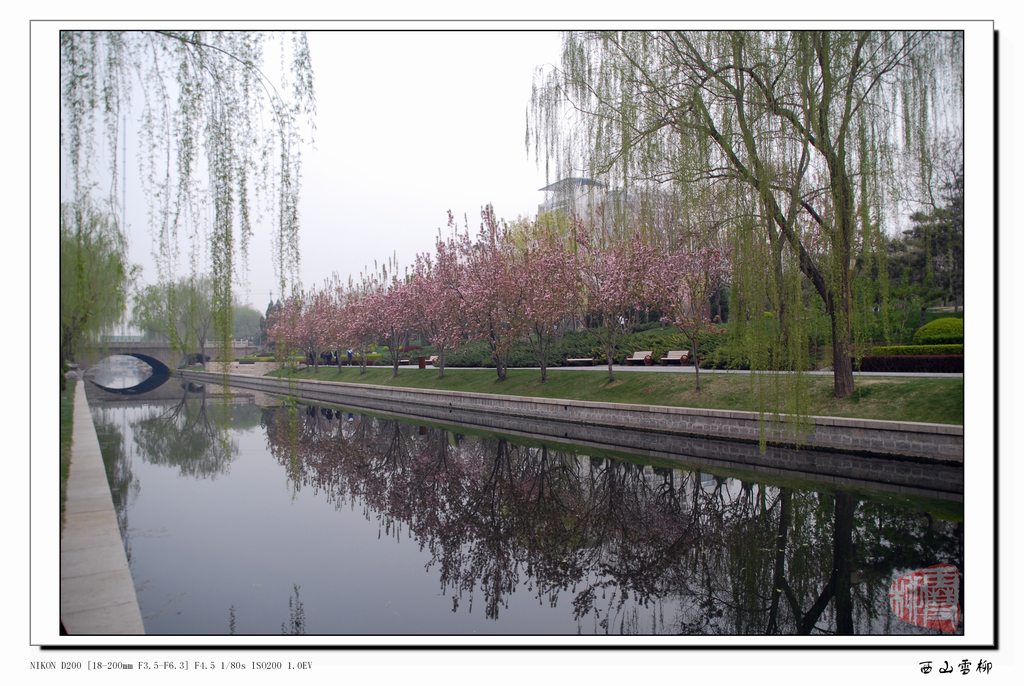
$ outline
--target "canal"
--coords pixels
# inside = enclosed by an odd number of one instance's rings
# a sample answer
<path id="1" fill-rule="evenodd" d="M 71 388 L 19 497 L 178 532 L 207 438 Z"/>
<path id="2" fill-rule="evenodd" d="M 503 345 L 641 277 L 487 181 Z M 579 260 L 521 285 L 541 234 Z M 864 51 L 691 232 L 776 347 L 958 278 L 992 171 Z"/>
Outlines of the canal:
<path id="1" fill-rule="evenodd" d="M 309 405 L 246 391 L 225 394 L 222 389 L 172 380 L 150 394 L 122 398 L 86 385 L 147 634 L 182 635 L 507 635 L 640 634 L 737 635 L 934 634 L 963 632 L 964 509 L 958 501 L 834 487 L 811 479 L 767 479 L 756 474 L 689 467 L 686 458 L 658 459 L 358 412 L 356 408 Z M 936 579 L 946 586 L 935 596 Z"/>

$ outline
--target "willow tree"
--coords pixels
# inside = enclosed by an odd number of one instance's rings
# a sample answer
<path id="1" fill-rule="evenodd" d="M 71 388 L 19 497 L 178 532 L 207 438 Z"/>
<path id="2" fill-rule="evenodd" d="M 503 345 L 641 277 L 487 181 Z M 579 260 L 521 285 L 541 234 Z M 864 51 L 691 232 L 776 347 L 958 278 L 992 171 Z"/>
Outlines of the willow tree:
<path id="1" fill-rule="evenodd" d="M 786 322 L 801 313 L 786 310 L 786 270 L 797 269 L 821 299 L 832 328 L 835 396 L 846 397 L 853 391 L 853 265 L 861 246 L 873 243 L 895 211 L 894 202 L 930 184 L 931 156 L 937 136 L 961 137 L 962 79 L 962 35 L 918 32 L 826 31 L 768 32 L 572 32 L 565 34 L 561 68 L 538 72 L 528 120 L 527 143 L 561 175 L 580 172 L 607 180 L 623 194 L 642 199 L 669 185 L 673 193 L 689 199 L 691 211 L 710 192 L 754 213 L 731 227 L 735 241 L 763 240 L 765 250 L 738 250 L 736 269 L 764 273 L 775 292 L 771 298 L 753 292 L 776 309 L 784 345 L 803 345 L 803 341 L 785 340 Z M 761 256 L 756 264 L 740 259 L 744 254 Z"/>
<path id="2" fill-rule="evenodd" d="M 206 362 L 206 344 L 214 317 L 212 304 L 210 279 L 201 278 L 184 278 L 169 284 L 147 286 L 137 291 L 133 298 L 133 309 L 131 323 L 146 334 L 166 337 L 170 347 L 186 359 L 198 353 L 200 362 Z"/>
<path id="3" fill-rule="evenodd" d="M 60 33 L 61 143 L 71 199 L 80 200 L 101 182 L 109 187 L 111 204 L 123 211 L 128 121 L 136 125 L 139 176 L 148 207 L 148 221 L 153 237 L 152 251 L 163 282 L 173 281 L 179 268 L 179 245 L 184 237 L 190 246 L 187 256 L 192 274 L 207 272 L 201 263 L 208 260 L 212 283 L 215 335 L 222 341 L 231 340 L 232 284 L 246 270 L 249 241 L 261 215 L 273 218 L 275 264 L 281 291 L 298 280 L 298 202 L 301 158 L 300 144 L 313 127 L 315 108 L 312 66 L 304 33 L 165 31 L 64 31 Z M 272 43 L 280 44 L 280 56 L 269 70 L 266 49 Z"/>
<path id="4" fill-rule="evenodd" d="M 63 371 L 67 362 L 74 360 L 81 347 L 121 320 L 134 271 L 127 261 L 124 237 L 114 216 L 92 205 L 86 200 L 81 203 L 62 204 L 60 217 L 60 356 L 62 389 L 64 382 Z"/>

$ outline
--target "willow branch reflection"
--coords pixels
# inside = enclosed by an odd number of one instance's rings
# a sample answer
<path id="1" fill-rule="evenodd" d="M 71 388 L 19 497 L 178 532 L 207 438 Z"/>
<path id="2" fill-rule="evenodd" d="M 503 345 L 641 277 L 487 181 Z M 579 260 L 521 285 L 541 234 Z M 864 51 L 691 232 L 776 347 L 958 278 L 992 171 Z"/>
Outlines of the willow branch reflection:
<path id="1" fill-rule="evenodd" d="M 381 535 L 410 538 L 431 555 L 427 567 L 437 572 L 442 591 L 451 597 L 453 612 L 482 601 L 485 616 L 496 620 L 521 588 L 552 608 L 567 594 L 580 631 L 717 634 L 877 633 L 913 630 L 891 624 L 885 594 L 900 561 L 892 541 L 913 538 L 919 558 L 962 563 L 962 526 L 845 493 L 817 493 L 573 453 L 549 446 L 516 444 L 499 437 L 468 438 L 440 429 L 425 429 L 393 420 L 349 415 L 322 407 L 265 409 L 263 419 L 270 451 L 286 469 L 294 488 L 313 488 L 338 506 L 359 506 L 368 519 L 379 523 Z M 878 523 L 901 519 L 900 532 Z"/>
<path id="2" fill-rule="evenodd" d="M 226 472 L 238 452 L 237 444 L 231 439 L 229 429 L 246 423 L 235 416 L 239 408 L 226 399 L 211 399 L 206 387 L 183 384 L 181 399 L 166 409 L 152 406 L 145 415 L 131 422 L 136 445 L 142 457 L 153 464 L 177 467 L 182 475 L 200 478 L 213 478 Z"/>
<path id="3" fill-rule="evenodd" d="M 112 420 L 112 414 L 105 409 L 93 412 L 93 421 L 101 451 L 105 471 L 120 532 L 129 564 L 132 560 L 131 538 L 128 534 L 128 503 L 137 497 L 140 489 L 139 481 L 132 468 L 132 464 L 125 445 L 124 431 Z"/>

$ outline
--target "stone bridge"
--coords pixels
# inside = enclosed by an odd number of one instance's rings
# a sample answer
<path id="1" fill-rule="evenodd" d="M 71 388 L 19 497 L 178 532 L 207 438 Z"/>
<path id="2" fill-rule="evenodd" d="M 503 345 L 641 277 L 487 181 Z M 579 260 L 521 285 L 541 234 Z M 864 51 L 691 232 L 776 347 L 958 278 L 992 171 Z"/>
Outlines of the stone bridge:
<path id="1" fill-rule="evenodd" d="M 76 356 L 76 361 L 83 370 L 112 355 L 124 355 L 134 357 L 148 364 L 156 370 L 161 371 L 161 367 L 168 369 L 174 369 L 184 365 L 187 361 L 180 351 L 173 349 L 166 341 L 154 340 L 144 340 L 140 337 L 124 336 L 111 336 Z M 227 354 L 229 361 L 239 357 L 254 354 L 260 348 L 247 341 L 232 341 Z M 223 355 L 222 347 L 219 342 L 209 342 L 205 347 L 205 353 L 211 361 L 220 361 Z"/>

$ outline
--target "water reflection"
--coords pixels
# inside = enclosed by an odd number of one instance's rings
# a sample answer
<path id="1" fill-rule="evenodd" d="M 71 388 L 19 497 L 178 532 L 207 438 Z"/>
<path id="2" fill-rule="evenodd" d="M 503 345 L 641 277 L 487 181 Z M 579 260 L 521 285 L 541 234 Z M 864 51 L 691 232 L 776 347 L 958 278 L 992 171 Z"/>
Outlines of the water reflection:
<path id="1" fill-rule="evenodd" d="M 114 444 L 122 440 L 121 433 L 130 433 L 140 455 L 149 463 L 176 467 L 182 476 L 213 478 L 228 471 L 231 462 L 238 454 L 237 442 L 232 438 L 231 429 L 257 426 L 260 419 L 259 409 L 246 402 L 240 403 L 224 402 L 222 397 L 213 398 L 205 386 L 185 383 L 170 396 L 178 399 L 158 404 L 150 403 L 138 408 L 132 408 L 127 415 L 127 429 L 114 425 L 114 417 L 124 418 L 121 412 L 104 405 L 94 414 L 98 433 Z"/>
<path id="2" fill-rule="evenodd" d="M 101 386 L 113 389 L 121 389 L 134 386 L 145 380 L 152 372 L 152 368 L 147 364 L 136 358 L 125 355 L 112 355 L 104 359 L 89 369 L 89 375 L 95 383 Z"/>
<path id="3" fill-rule="evenodd" d="M 143 403 L 95 402 L 94 413 L 147 633 L 337 634 L 592 633 L 734 635 L 936 633 L 901 621 L 889 606 L 890 582 L 906 572 L 944 562 L 963 570 L 963 515 L 881 496 L 828 491 L 687 470 L 672 463 L 653 465 L 620 457 L 579 454 L 565 447 L 511 441 L 496 435 L 468 436 L 455 431 L 288 402 L 278 407 L 261 407 L 245 396 L 220 397 L 206 387 L 166 387 Z"/>
<path id="4" fill-rule="evenodd" d="M 747 482 L 669 468 L 654 469 L 622 460 L 594 458 L 549 447 L 515 444 L 498 437 L 468 439 L 452 432 L 364 416 L 352 417 L 328 408 L 294 406 L 263 411 L 269 450 L 286 470 L 295 493 L 307 488 L 337 504 L 360 508 L 366 519 L 377 522 L 383 536 L 403 537 L 405 530 L 430 557 L 426 567 L 436 573 L 454 613 L 481 603 L 486 617 L 498 623 L 515 593 L 531 593 L 540 605 L 570 607 L 579 631 L 606 633 L 793 634 L 913 633 L 919 630 L 894 619 L 887 603 L 890 581 L 909 568 L 948 561 L 963 569 L 963 526 L 886 500 L 867 500 L 846 492 L 826 493 Z"/>

